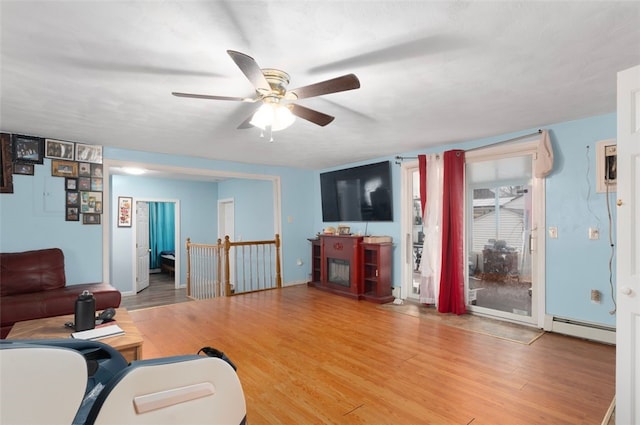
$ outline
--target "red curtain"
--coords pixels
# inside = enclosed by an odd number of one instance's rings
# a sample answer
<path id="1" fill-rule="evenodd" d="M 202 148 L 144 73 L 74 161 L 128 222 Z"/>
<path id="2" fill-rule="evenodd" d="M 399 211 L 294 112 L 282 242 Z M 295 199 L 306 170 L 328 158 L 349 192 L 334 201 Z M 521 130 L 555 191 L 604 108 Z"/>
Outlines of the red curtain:
<path id="1" fill-rule="evenodd" d="M 464 189 L 464 178 L 465 156 L 463 150 L 453 150 L 444 152 L 444 161 L 443 184 L 444 188 L 443 201 L 442 236 L 442 254 L 441 273 L 438 311 L 442 313 L 454 313 L 459 315 L 466 313 L 464 294 L 464 255 L 463 251 Z"/>
<path id="2" fill-rule="evenodd" d="M 421 213 L 422 217 L 424 217 L 427 198 L 427 193 L 426 170 L 426 155 L 422 154 L 418 154 L 419 172 L 419 182 L 420 186 L 419 187 L 420 192 L 421 208 Z"/>

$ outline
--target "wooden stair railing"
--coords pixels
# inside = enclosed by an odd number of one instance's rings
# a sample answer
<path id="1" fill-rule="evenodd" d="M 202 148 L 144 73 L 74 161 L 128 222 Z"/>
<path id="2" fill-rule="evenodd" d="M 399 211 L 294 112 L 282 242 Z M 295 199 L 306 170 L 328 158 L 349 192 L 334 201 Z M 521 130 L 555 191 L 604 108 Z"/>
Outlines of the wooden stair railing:
<path id="1" fill-rule="evenodd" d="M 187 295 L 192 298 L 201 299 L 223 296 L 235 295 L 278 288 L 282 287 L 280 260 L 280 236 L 276 234 L 274 240 L 235 242 L 231 242 L 228 235 L 223 242 L 220 238 L 215 245 L 193 243 L 187 237 Z"/>

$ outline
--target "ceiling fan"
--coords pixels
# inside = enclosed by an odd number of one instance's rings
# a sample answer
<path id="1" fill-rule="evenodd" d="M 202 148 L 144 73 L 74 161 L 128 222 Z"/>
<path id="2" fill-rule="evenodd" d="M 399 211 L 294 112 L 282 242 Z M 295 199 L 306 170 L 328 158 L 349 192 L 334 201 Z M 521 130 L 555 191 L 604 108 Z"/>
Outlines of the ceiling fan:
<path id="1" fill-rule="evenodd" d="M 231 50 L 226 51 L 255 88 L 256 96 L 252 98 L 235 97 L 172 92 L 173 96 L 202 99 L 236 101 L 255 103 L 262 102 L 260 107 L 238 126 L 238 129 L 245 129 L 254 126 L 270 132 L 284 129 L 293 123 L 294 119 L 293 115 L 309 121 L 320 126 L 325 126 L 333 121 L 334 117 L 292 102 L 301 99 L 308 98 L 360 88 L 360 82 L 354 74 L 349 74 L 328 80 L 291 90 L 286 90 L 290 80 L 289 74 L 281 70 L 269 68 L 261 69 L 253 58 L 243 53 Z"/>

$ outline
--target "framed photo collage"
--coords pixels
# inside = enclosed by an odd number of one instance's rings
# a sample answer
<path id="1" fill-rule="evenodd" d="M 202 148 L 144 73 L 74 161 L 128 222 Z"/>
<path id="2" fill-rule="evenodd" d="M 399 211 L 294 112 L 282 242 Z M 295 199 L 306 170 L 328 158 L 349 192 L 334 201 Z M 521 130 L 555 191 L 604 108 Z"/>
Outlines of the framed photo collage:
<path id="1" fill-rule="evenodd" d="M 44 139 L 44 156 L 51 159 L 51 175 L 57 177 L 63 177 L 65 181 L 65 221 L 80 221 L 84 224 L 100 224 L 103 210 L 103 183 L 102 146 L 48 139 Z"/>

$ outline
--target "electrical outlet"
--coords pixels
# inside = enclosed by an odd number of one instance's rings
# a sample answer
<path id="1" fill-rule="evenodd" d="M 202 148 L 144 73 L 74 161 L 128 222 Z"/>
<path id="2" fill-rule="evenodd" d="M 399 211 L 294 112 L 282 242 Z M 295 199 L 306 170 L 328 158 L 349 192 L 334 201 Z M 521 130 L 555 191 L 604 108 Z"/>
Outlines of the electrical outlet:
<path id="1" fill-rule="evenodd" d="M 599 238 L 599 230 L 598 228 L 590 227 L 588 233 L 590 241 L 591 240 L 598 240 Z"/>
<path id="2" fill-rule="evenodd" d="M 548 228 L 549 237 L 552 239 L 557 239 L 558 237 L 558 228 L 554 226 L 552 226 Z"/>
<path id="3" fill-rule="evenodd" d="M 591 302 L 597 304 L 599 304 L 601 301 L 601 294 L 599 290 L 593 289 L 591 291 Z"/>

